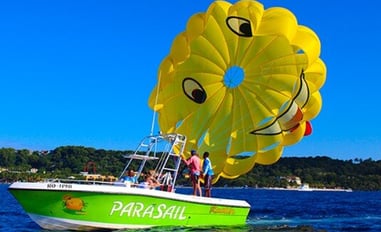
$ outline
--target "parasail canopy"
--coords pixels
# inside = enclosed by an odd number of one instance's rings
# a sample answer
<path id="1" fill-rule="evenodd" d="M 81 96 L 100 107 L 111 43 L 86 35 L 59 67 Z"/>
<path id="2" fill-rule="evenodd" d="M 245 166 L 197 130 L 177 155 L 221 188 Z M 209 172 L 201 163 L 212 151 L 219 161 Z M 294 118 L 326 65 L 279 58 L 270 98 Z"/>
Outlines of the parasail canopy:
<path id="1" fill-rule="evenodd" d="M 186 150 L 196 149 L 201 153 L 208 150 L 217 177 L 235 178 L 250 171 L 256 163 L 263 164 L 272 164 L 279 159 L 285 146 L 294 144 L 313 131 L 310 122 L 321 111 L 322 101 L 319 89 L 323 86 L 326 76 L 326 68 L 320 57 L 320 40 L 311 29 L 298 24 L 296 17 L 288 9 L 277 7 L 265 9 L 261 3 L 253 0 L 242 0 L 234 4 L 224 1 L 213 2 L 206 12 L 193 15 L 188 22 L 185 31 L 177 35 L 168 54 L 159 67 L 157 84 L 151 94 L 149 104 L 152 109 L 158 112 L 158 122 L 162 133 L 180 133 L 186 135 L 188 139 Z"/>

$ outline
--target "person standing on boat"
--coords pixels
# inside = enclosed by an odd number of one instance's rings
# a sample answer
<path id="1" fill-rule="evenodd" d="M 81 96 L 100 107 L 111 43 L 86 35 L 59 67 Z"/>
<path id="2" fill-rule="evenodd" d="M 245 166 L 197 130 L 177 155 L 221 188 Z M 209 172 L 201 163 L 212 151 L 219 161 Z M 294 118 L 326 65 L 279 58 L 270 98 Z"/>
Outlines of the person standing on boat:
<path id="1" fill-rule="evenodd" d="M 188 167 L 190 170 L 190 174 L 192 183 L 193 191 L 193 195 L 197 196 L 197 192 L 199 196 L 202 196 L 202 192 L 200 184 L 201 164 L 201 160 L 198 154 L 195 150 L 191 150 L 191 156 L 187 161 L 184 156 L 181 156 L 181 157 L 184 162 Z"/>
<path id="2" fill-rule="evenodd" d="M 205 196 L 207 197 L 211 197 L 211 193 L 212 181 L 214 173 L 211 162 L 209 158 L 209 152 L 204 152 L 203 157 L 203 167 L 202 171 L 204 178 L 204 182 Z"/>

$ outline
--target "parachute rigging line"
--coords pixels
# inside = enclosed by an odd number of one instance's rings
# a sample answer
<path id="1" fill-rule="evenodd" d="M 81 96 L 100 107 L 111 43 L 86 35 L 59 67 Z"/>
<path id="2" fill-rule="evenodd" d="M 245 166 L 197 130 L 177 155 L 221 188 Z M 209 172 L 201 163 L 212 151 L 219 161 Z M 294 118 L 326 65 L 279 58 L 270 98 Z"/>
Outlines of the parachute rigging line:
<path id="1" fill-rule="evenodd" d="M 151 127 L 150 135 L 153 136 L 154 126 L 156 118 L 156 110 L 153 110 L 153 114 L 152 118 Z M 157 84 L 157 88 L 155 98 L 155 106 L 157 105 L 159 93 L 160 85 L 160 75 L 159 75 Z"/>

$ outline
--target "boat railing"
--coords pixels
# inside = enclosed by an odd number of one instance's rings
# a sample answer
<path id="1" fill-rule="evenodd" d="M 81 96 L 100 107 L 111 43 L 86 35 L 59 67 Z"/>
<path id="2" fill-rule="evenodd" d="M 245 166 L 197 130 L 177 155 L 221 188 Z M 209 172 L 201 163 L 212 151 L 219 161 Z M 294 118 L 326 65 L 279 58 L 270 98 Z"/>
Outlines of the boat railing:
<path id="1" fill-rule="evenodd" d="M 138 179 L 144 176 L 146 171 L 152 171 L 159 182 L 162 190 L 167 188 L 167 191 L 173 191 L 181 162 L 181 155 L 185 149 L 186 141 L 186 136 L 174 133 L 154 136 L 148 136 L 143 139 L 134 153 L 123 156 L 128 159 L 127 163 L 123 171 L 119 177 L 120 180 L 127 171 L 133 169 L 133 167 L 137 168 L 136 177 Z M 148 170 L 149 167 L 152 170 Z"/>
<path id="2" fill-rule="evenodd" d="M 136 174 L 137 181 L 142 176 L 144 180 L 148 168 L 155 173 L 155 177 L 159 182 L 159 186 L 161 190 L 170 191 L 174 191 L 179 168 L 181 163 L 181 155 L 184 150 L 186 142 L 186 137 L 182 135 L 173 133 L 173 134 L 160 135 L 156 136 L 148 136 L 143 139 L 137 150 L 133 153 L 124 155 L 128 160 L 122 173 L 118 178 L 107 178 L 107 176 L 95 175 L 89 175 L 84 177 L 87 179 L 49 179 L 43 180 L 46 182 L 80 184 L 85 184 L 122 186 L 137 187 L 141 185 L 138 183 L 129 183 L 127 184 L 120 181 L 126 171 L 132 167 L 134 162 L 136 162 L 134 167 L 138 167 Z"/>

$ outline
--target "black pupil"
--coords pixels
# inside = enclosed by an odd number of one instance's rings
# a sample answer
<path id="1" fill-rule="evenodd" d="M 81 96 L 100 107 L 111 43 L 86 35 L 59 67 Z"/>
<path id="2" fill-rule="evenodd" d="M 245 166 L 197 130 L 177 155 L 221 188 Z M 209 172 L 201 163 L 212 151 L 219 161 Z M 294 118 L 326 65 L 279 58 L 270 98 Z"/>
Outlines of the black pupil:
<path id="1" fill-rule="evenodd" d="M 246 35 L 250 35 L 251 34 L 251 30 L 250 25 L 249 23 L 244 23 L 240 25 L 240 31 Z"/>
<path id="2" fill-rule="evenodd" d="M 203 103 L 205 100 L 205 95 L 203 91 L 199 89 L 196 89 L 192 91 L 192 96 L 197 103 Z"/>

